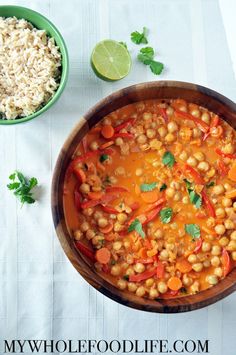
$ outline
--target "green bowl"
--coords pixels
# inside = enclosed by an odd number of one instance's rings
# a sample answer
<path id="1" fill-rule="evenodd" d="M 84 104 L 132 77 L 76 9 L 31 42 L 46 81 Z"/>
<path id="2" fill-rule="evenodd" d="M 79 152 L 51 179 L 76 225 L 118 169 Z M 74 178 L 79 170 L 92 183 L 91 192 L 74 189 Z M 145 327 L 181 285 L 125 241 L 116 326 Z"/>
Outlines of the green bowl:
<path id="1" fill-rule="evenodd" d="M 55 26 L 45 17 L 39 13 L 28 8 L 23 7 L 19 6 L 11 6 L 5 5 L 0 7 L 0 17 L 10 17 L 23 18 L 32 23 L 35 27 L 39 29 L 46 30 L 48 36 L 54 38 L 56 43 L 60 50 L 62 57 L 62 72 L 61 77 L 60 84 L 57 90 L 51 99 L 47 103 L 47 104 L 40 109 L 34 113 L 28 116 L 22 118 L 18 118 L 13 120 L 0 119 L 0 125 L 8 125 L 22 123 L 30 120 L 40 115 L 50 108 L 58 99 L 62 93 L 65 87 L 68 78 L 69 62 L 68 52 L 64 40 L 62 36 Z"/>

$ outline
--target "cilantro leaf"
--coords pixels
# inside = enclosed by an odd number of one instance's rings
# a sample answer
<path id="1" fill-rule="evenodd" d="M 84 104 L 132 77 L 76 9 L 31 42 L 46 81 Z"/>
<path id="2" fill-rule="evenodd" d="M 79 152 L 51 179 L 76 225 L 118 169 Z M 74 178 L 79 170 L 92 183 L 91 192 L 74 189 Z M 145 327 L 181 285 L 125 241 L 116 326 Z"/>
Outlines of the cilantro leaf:
<path id="1" fill-rule="evenodd" d="M 160 192 L 165 190 L 167 187 L 167 186 L 164 182 L 160 188 Z"/>
<path id="2" fill-rule="evenodd" d="M 149 43 L 148 42 L 146 35 L 147 37 L 147 28 L 145 27 L 143 27 L 143 32 L 141 33 L 137 31 L 132 32 L 131 35 L 131 41 L 136 44 L 141 44 L 141 43 L 145 44 Z"/>
<path id="3" fill-rule="evenodd" d="M 168 151 L 166 152 L 165 152 L 162 158 L 162 163 L 167 166 L 169 167 L 173 167 L 174 163 L 175 163 L 175 159 L 172 153 Z"/>
<path id="4" fill-rule="evenodd" d="M 140 61 L 146 65 L 149 65 L 153 59 L 154 55 L 154 51 L 152 47 L 145 47 L 140 49 L 140 52 L 137 57 L 139 61 Z"/>
<path id="5" fill-rule="evenodd" d="M 135 230 L 143 239 L 145 236 L 145 234 L 143 230 L 141 222 L 137 219 L 136 219 L 129 225 L 128 230 L 128 232 L 134 231 Z"/>
<path id="6" fill-rule="evenodd" d="M 166 207 L 168 208 L 163 208 L 160 212 L 160 216 L 162 223 L 165 223 L 166 224 L 170 222 L 172 218 L 173 214 L 173 212 L 172 208 Z"/>
<path id="7" fill-rule="evenodd" d="M 185 178 L 183 180 L 186 184 L 187 189 L 192 189 L 192 183 Z"/>
<path id="8" fill-rule="evenodd" d="M 7 185 L 7 188 L 12 191 L 13 191 L 14 195 L 19 199 L 22 204 L 26 203 L 31 204 L 35 202 L 35 199 L 33 198 L 31 190 L 35 187 L 38 183 L 37 179 L 34 177 L 28 180 L 21 172 L 17 171 L 15 172 L 9 176 L 9 178 L 12 182 Z"/>
<path id="9" fill-rule="evenodd" d="M 212 181 L 206 184 L 206 188 L 209 188 L 215 185 L 215 183 L 216 182 Z"/>
<path id="10" fill-rule="evenodd" d="M 190 191 L 189 194 L 190 202 L 195 205 L 196 208 L 200 208 L 202 204 L 202 199 L 201 195 L 197 194 L 195 191 L 192 190 L 188 190 Z"/>
<path id="11" fill-rule="evenodd" d="M 157 182 L 152 182 L 154 183 L 146 184 L 145 183 L 140 185 L 140 190 L 144 192 L 146 192 L 154 190 L 157 186 Z"/>
<path id="12" fill-rule="evenodd" d="M 99 159 L 101 163 L 102 163 L 107 160 L 109 159 L 109 155 L 105 154 L 103 154 L 99 157 L 101 158 Z"/>
<path id="13" fill-rule="evenodd" d="M 153 60 L 150 63 L 150 68 L 152 72 L 156 75 L 160 75 L 164 68 L 164 67 L 163 63 Z"/>
<path id="14" fill-rule="evenodd" d="M 185 232 L 190 235 L 193 239 L 198 238 L 200 238 L 201 234 L 200 228 L 199 225 L 195 224 L 185 224 Z"/>

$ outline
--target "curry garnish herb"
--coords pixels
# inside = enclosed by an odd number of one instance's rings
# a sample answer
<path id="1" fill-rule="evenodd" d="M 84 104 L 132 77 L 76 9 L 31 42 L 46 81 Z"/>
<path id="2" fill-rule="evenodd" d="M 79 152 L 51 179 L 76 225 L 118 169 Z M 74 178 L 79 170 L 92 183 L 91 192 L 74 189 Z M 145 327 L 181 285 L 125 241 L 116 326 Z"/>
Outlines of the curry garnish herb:
<path id="1" fill-rule="evenodd" d="M 35 177 L 28 179 L 21 173 L 22 172 L 16 171 L 8 177 L 12 181 L 7 186 L 9 190 L 13 191 L 14 195 L 19 199 L 22 204 L 26 203 L 31 204 L 35 202 L 35 198 L 34 200 L 31 190 L 39 183 Z"/>
<path id="2" fill-rule="evenodd" d="M 135 231 L 143 238 L 145 237 L 145 234 L 143 230 L 141 222 L 136 218 L 130 225 L 128 228 L 128 232 Z"/>
<path id="3" fill-rule="evenodd" d="M 173 167 L 174 163 L 175 163 L 175 159 L 173 154 L 169 151 L 166 151 L 163 156 L 162 159 L 162 163 L 167 166 L 169 167 Z"/>
<path id="4" fill-rule="evenodd" d="M 146 192 L 154 190 L 157 186 L 157 182 L 155 182 L 148 184 L 149 183 L 145 183 L 140 185 L 140 189 L 142 192 Z"/>
<path id="5" fill-rule="evenodd" d="M 200 228 L 199 225 L 195 224 L 185 224 L 185 232 L 190 235 L 193 239 L 198 238 L 200 238 L 201 234 Z"/>
<path id="6" fill-rule="evenodd" d="M 142 44 L 140 43 L 146 44 L 148 43 L 147 36 L 147 28 L 145 27 L 143 27 L 143 32 L 141 33 L 137 31 L 132 32 L 131 35 L 131 41 L 136 44 Z"/>
<path id="7" fill-rule="evenodd" d="M 167 208 L 163 208 L 160 212 L 160 216 L 162 223 L 166 224 L 170 222 L 172 218 L 173 214 L 173 212 L 172 208 L 168 207 Z"/>

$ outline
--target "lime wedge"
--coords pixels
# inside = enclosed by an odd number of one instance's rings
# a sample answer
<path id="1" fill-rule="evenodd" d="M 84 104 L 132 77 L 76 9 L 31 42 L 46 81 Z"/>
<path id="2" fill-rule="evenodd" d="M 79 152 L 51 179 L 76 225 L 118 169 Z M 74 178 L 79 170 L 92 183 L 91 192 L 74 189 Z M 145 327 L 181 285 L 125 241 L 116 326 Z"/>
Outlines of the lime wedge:
<path id="1" fill-rule="evenodd" d="M 95 47 L 92 53 L 91 58 L 91 65 L 94 72 L 98 77 L 104 80 L 109 81 L 114 81 L 119 80 L 125 77 L 129 73 L 131 66 L 131 59 L 130 55 L 128 51 L 123 44 L 113 40 L 105 40 L 98 43 Z"/>

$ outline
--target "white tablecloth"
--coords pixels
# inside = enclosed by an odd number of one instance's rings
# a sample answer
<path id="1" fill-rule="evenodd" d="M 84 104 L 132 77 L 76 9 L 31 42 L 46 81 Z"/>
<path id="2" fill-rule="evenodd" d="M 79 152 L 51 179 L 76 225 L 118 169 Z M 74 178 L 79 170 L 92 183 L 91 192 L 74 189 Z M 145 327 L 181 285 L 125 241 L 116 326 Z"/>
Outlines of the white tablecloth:
<path id="1" fill-rule="evenodd" d="M 170 315 L 161 315 L 132 310 L 116 303 L 103 296 L 87 284 L 75 270 L 65 256 L 57 239 L 52 222 L 50 207 L 50 187 L 53 168 L 61 146 L 68 134 L 84 112 L 100 99 L 115 90 L 134 83 L 158 79 L 143 65 L 135 60 L 130 75 L 123 80 L 115 83 L 106 83 L 96 78 L 91 70 L 89 62 L 91 50 L 98 41 L 105 38 L 111 38 L 121 41 L 126 41 L 134 58 L 139 48 L 131 43 L 129 38 L 131 31 L 147 26 L 150 30 L 149 36 L 150 42 L 157 51 L 159 60 L 165 63 L 165 70 L 160 78 L 194 82 L 208 86 L 236 101 L 236 87 L 232 61 L 235 57 L 235 20 L 236 4 L 234 0 L 221 1 L 219 6 L 218 0 L 59 0 L 15 1 L 1 0 L 0 4 L 14 4 L 26 6 L 41 12 L 55 24 L 63 35 L 68 47 L 70 59 L 70 69 L 69 80 L 63 95 L 55 106 L 42 116 L 26 124 L 9 127 L 0 126 L 0 212 L 0 339 L 100 339 L 129 339 L 210 339 L 210 355 L 235 355 L 236 337 L 236 293 L 220 302 L 207 308 L 189 313 Z M 39 203 L 21 208 L 6 187 L 8 176 L 16 168 L 28 175 L 37 177 L 40 183 Z M 221 14 L 221 7 L 224 18 L 224 23 Z"/>

